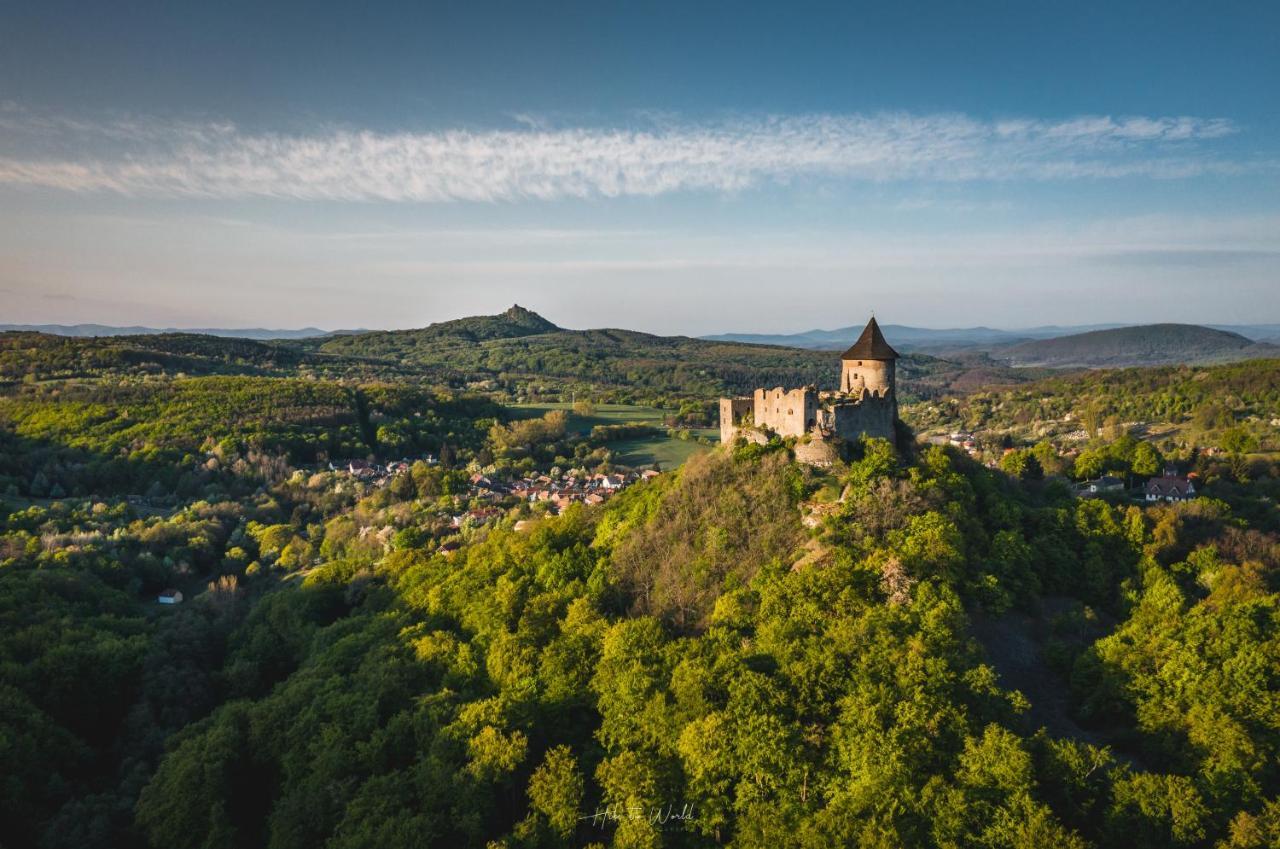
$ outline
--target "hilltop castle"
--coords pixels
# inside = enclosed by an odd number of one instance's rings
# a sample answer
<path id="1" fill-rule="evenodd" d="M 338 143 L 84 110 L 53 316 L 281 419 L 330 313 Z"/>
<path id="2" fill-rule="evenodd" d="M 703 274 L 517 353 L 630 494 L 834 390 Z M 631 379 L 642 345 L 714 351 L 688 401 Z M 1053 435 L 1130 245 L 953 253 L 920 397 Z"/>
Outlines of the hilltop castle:
<path id="1" fill-rule="evenodd" d="M 785 437 L 813 436 L 802 450 L 797 447 L 797 458 L 825 465 L 834 455 L 834 449 L 826 444 L 833 436 L 852 441 L 864 435 L 894 441 L 897 413 L 895 364 L 899 354 L 887 343 L 873 316 L 855 343 L 841 355 L 841 376 L 838 390 L 820 392 L 812 385 L 790 390 L 756 388 L 752 397 L 720 398 L 721 443 L 730 444 L 739 436 L 759 441 L 766 430 Z"/>

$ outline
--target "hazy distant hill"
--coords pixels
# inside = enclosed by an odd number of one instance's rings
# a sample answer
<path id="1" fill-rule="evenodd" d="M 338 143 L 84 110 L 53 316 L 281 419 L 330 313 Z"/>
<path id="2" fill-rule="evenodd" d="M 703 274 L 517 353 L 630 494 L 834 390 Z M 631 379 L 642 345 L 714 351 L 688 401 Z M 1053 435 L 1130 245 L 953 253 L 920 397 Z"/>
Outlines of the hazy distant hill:
<path id="1" fill-rule="evenodd" d="M 1120 323 L 1070 326 L 1048 325 L 1017 329 L 1004 329 L 985 327 L 939 329 L 896 325 L 882 325 L 882 329 L 897 349 L 934 351 L 971 349 L 988 350 L 1032 340 L 1046 339 L 1125 327 Z M 826 350 L 840 350 L 851 344 L 862 330 L 862 325 L 828 330 L 817 329 L 793 334 L 728 333 L 701 337 L 708 340 L 777 345 Z M 1239 334 L 1253 341 L 1280 341 L 1280 325 L 1272 324 L 1253 325 L 1207 325 L 1212 328 Z"/>
<path id="2" fill-rule="evenodd" d="M 28 331 L 68 337 L 104 337 L 173 334 L 188 334 L 257 340 L 301 339 L 364 332 L 363 330 L 345 330 L 327 331 L 313 327 L 290 329 L 244 328 L 239 329 L 217 328 L 155 328 L 140 326 L 113 326 L 97 324 L 60 325 L 56 324 L 27 325 L 15 324 L 0 324 L 0 331 Z"/>
<path id="3" fill-rule="evenodd" d="M 1219 324 L 1206 324 L 1205 326 L 1213 329 L 1236 333 L 1256 342 L 1280 343 L 1280 324 L 1223 325 Z"/>
<path id="4" fill-rule="evenodd" d="M 327 331 L 314 327 L 296 328 L 156 328 L 144 326 L 117 326 L 97 324 L 0 324 L 0 331 L 27 331 L 67 337 L 105 337 L 174 334 L 192 334 L 263 341 L 282 340 L 326 340 L 332 337 L 372 333 L 405 334 L 415 337 L 450 337 L 474 340 L 496 338 L 509 338 L 560 329 L 531 311 L 517 306 L 498 316 L 482 316 L 442 322 L 421 329 L 397 331 L 379 331 L 362 328 Z M 1058 337 L 1126 326 L 1120 323 L 1070 326 L 1049 325 L 1017 329 L 1002 329 L 982 326 L 944 329 L 882 324 L 882 330 L 893 339 L 898 350 L 986 350 L 1032 340 Z M 838 350 L 848 347 L 861 332 L 863 324 L 829 330 L 816 329 L 793 334 L 729 333 L 698 337 L 708 341 L 759 344 L 821 350 Z M 1234 325 L 1207 324 L 1203 326 L 1239 334 L 1251 340 L 1280 343 L 1280 324 Z"/>
<path id="5" fill-rule="evenodd" d="M 882 325 L 882 330 L 898 350 L 917 350 L 931 348 L 987 348 L 1030 340 L 1119 326 L 1115 325 L 1096 325 L 1071 327 L 1045 326 L 1014 330 L 985 327 L 938 329 L 896 325 Z M 768 344 L 827 350 L 843 349 L 852 343 L 863 329 L 861 325 L 827 330 L 817 329 L 794 334 L 770 334 L 730 333 L 701 337 L 710 340 Z"/>
<path id="6" fill-rule="evenodd" d="M 1280 347 L 1265 343 L 1258 343 L 1240 334 L 1196 325 L 1174 324 L 1155 324 L 1095 331 L 1049 339 L 1024 342 L 993 351 L 992 356 L 1018 366 L 1061 367 L 1110 367 L 1223 362 L 1280 355 Z"/>
<path id="7" fill-rule="evenodd" d="M 406 356 L 415 349 L 436 347 L 441 344 L 517 338 L 562 330 L 558 326 L 533 311 L 515 305 L 499 315 L 466 317 L 437 323 L 418 329 L 386 331 L 371 331 L 325 340 L 321 348 L 331 353 L 356 353 L 367 356 L 370 351 L 380 351 L 381 355 Z"/>

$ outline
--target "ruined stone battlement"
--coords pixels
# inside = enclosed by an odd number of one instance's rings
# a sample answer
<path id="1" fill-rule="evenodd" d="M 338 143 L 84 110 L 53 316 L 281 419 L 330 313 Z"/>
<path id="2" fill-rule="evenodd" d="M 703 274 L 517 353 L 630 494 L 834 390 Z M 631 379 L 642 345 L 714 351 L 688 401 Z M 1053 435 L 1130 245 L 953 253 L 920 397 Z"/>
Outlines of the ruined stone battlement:
<path id="1" fill-rule="evenodd" d="M 819 399 L 816 387 L 809 386 L 790 390 L 777 387 L 771 389 L 756 389 L 752 395 L 754 420 L 757 427 L 763 427 L 779 433 L 802 433 L 812 428 L 818 421 Z"/>
<path id="2" fill-rule="evenodd" d="M 840 390 L 819 392 L 814 385 L 787 390 L 782 387 L 755 389 L 751 397 L 725 398 L 720 399 L 721 443 L 730 444 L 740 435 L 756 435 L 771 432 L 786 437 L 798 437 L 811 433 L 816 441 L 837 437 L 852 441 L 865 435 L 894 441 L 897 416 L 895 351 L 889 347 L 873 317 L 856 343 L 841 356 Z"/>

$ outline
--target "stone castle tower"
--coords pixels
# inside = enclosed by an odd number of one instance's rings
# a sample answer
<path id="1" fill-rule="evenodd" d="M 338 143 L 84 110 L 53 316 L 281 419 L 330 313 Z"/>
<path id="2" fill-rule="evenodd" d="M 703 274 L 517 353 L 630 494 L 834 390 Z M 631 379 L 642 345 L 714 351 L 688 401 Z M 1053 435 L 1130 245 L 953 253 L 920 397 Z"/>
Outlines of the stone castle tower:
<path id="1" fill-rule="evenodd" d="M 899 355 L 887 342 L 873 316 L 855 343 L 842 354 L 839 390 L 832 392 L 819 392 L 813 385 L 785 391 L 782 387 L 756 389 L 751 397 L 721 398 L 720 403 L 721 442 L 729 445 L 739 436 L 762 441 L 769 431 L 785 437 L 812 436 L 803 447 L 797 446 L 797 458 L 821 464 L 826 457 L 834 457 L 834 448 L 823 444 L 836 437 L 852 441 L 864 436 L 879 437 L 895 443 L 895 425 L 898 414 L 896 395 L 896 361 Z"/>
<path id="2" fill-rule="evenodd" d="M 862 333 L 852 346 L 841 355 L 841 373 L 840 392 L 847 394 L 861 396 L 864 390 L 872 396 L 892 399 L 895 418 L 897 410 L 896 399 L 896 361 L 899 355 L 886 341 L 874 317 L 872 317 Z"/>

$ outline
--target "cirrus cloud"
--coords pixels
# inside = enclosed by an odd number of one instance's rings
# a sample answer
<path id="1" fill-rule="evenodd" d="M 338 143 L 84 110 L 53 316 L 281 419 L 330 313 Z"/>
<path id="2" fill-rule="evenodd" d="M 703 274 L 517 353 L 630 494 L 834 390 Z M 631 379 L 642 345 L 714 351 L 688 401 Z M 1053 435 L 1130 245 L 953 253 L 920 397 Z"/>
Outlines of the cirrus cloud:
<path id="1" fill-rule="evenodd" d="M 1239 131 L 1230 121 L 1220 118 L 1083 116 L 1057 121 L 1011 119 L 990 121 L 954 114 L 924 115 L 901 113 L 743 117 L 713 121 L 662 120 L 629 127 L 554 127 L 526 122 L 514 129 L 384 133 L 339 128 L 306 134 L 247 133 L 226 122 L 168 124 L 153 120 L 86 121 L 34 116 L 12 106 L 0 113 L 0 127 L 11 142 L 0 141 L 0 186 L 48 188 L 79 193 L 113 193 L 133 197 L 239 198 L 258 197 L 310 200 L 421 202 L 482 202 L 660 195 L 677 192 L 731 192 L 810 179 L 871 182 L 1113 179 L 1127 177 L 1174 179 L 1210 174 L 1234 174 L 1274 164 L 1223 159 L 1212 152 L 1214 142 Z"/>

